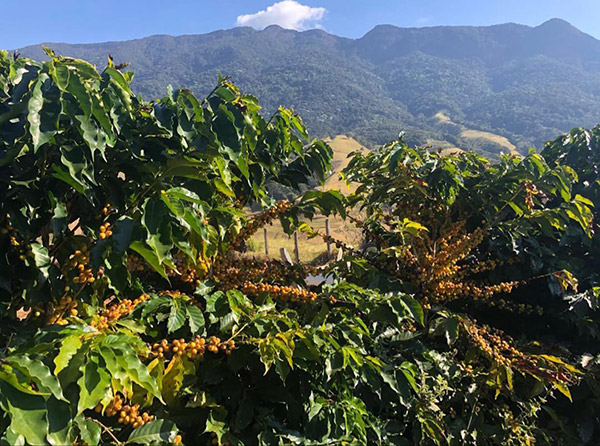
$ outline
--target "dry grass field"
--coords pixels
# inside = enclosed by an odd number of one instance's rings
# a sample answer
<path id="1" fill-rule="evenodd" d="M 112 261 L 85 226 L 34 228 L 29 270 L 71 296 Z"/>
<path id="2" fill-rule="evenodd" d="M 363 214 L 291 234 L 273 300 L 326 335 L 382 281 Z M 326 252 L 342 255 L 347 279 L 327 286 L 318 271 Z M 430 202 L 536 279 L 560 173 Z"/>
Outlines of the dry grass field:
<path id="1" fill-rule="evenodd" d="M 337 173 L 348 165 L 348 156 L 351 152 L 368 150 L 355 140 L 347 136 L 340 135 L 333 138 L 324 139 L 332 147 L 334 154 L 333 164 L 334 173 L 326 182 L 324 188 L 328 190 L 338 190 L 345 194 L 351 193 L 353 188 L 347 186 Z M 339 217 L 332 217 L 330 220 L 331 236 L 353 246 L 360 244 L 361 237 L 360 230 L 352 223 Z M 294 244 L 294 237 L 288 237 L 283 231 L 279 223 L 275 222 L 267 228 L 270 256 L 279 258 L 280 248 L 285 248 L 293 258 Z M 299 233 L 299 255 L 301 263 L 311 262 L 326 252 L 326 244 L 319 236 L 309 240 L 304 234 Z M 264 254 L 264 235 L 262 229 L 252 237 L 248 246 L 249 250 L 257 254 Z M 317 216 L 313 221 L 307 223 L 320 232 L 325 234 L 325 216 Z M 335 255 L 335 247 L 331 247 Z"/>
<path id="2" fill-rule="evenodd" d="M 342 171 L 348 165 L 349 161 L 348 156 L 353 152 L 364 152 L 369 150 L 352 138 L 344 135 L 339 135 L 334 138 L 326 138 L 323 140 L 330 145 L 333 151 L 333 168 L 334 172 L 326 182 L 325 185 L 325 190 L 338 190 L 344 194 L 352 193 L 353 188 L 348 186 L 340 177 L 337 173 Z"/>
<path id="3" fill-rule="evenodd" d="M 439 124 L 448 124 L 456 126 L 460 129 L 460 136 L 463 138 L 475 140 L 482 140 L 493 143 L 506 149 L 509 153 L 519 155 L 515 145 L 510 142 L 507 138 L 493 133 L 470 129 L 454 122 L 446 115 L 442 112 L 438 112 L 434 116 L 437 120 Z M 429 140 L 428 143 L 434 147 L 442 149 L 442 153 L 460 153 L 462 150 L 453 146 L 445 141 Z"/>
<path id="4" fill-rule="evenodd" d="M 294 241 L 293 237 L 288 237 L 283 231 L 279 223 L 276 222 L 267 227 L 267 232 L 269 247 L 269 256 L 276 258 L 280 258 L 280 248 L 285 248 L 290 254 L 294 260 Z M 345 220 L 340 217 L 330 218 L 330 226 L 332 236 L 350 245 L 357 246 L 360 244 L 361 236 L 360 231 L 349 220 Z M 322 238 L 318 237 L 308 239 L 304 233 L 298 233 L 299 245 L 299 255 L 301 263 L 311 263 L 326 252 L 326 245 Z M 264 254 L 264 234 L 261 229 L 250 240 L 248 247 L 249 251 L 258 254 Z M 311 222 L 306 222 L 321 233 L 325 233 L 325 217 L 319 215 Z M 332 246 L 333 255 L 337 252 L 335 246 Z"/>
<path id="5" fill-rule="evenodd" d="M 508 139 L 502 136 L 487 132 L 467 129 L 462 131 L 461 134 L 462 137 L 470 139 L 481 139 L 489 141 L 494 143 L 500 146 L 504 147 L 512 154 L 518 155 L 518 153 L 515 145 L 511 143 Z"/>

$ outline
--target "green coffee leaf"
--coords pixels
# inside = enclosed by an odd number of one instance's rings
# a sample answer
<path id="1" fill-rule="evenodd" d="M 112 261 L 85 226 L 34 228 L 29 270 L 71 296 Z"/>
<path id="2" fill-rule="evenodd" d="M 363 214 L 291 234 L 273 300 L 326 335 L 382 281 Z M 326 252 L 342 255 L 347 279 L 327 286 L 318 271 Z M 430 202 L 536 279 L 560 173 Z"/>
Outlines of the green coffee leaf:
<path id="1" fill-rule="evenodd" d="M 133 430 L 129 436 L 125 444 L 136 444 L 140 445 L 161 444 L 166 444 L 173 443 L 178 431 L 177 427 L 173 422 L 166 420 L 155 420 Z"/>
<path id="2" fill-rule="evenodd" d="M 84 410 L 93 408 L 104 398 L 109 395 L 110 387 L 110 376 L 106 370 L 106 365 L 102 359 L 101 363 L 96 356 L 88 356 L 86 364 L 82 366 L 81 370 L 82 376 L 77 382 L 79 389 L 78 414 L 81 414 Z"/>

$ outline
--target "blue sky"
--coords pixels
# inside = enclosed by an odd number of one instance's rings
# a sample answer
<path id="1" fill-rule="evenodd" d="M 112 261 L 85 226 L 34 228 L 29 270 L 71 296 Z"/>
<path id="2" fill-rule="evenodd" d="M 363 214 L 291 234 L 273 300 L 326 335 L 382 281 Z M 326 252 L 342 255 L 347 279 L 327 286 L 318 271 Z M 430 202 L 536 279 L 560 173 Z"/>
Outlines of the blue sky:
<path id="1" fill-rule="evenodd" d="M 133 39 L 155 34 L 167 34 L 174 35 L 204 33 L 219 29 L 225 29 L 244 24 L 259 28 L 273 22 L 295 29 L 318 27 L 335 34 L 350 37 L 360 37 L 377 24 L 391 24 L 400 26 L 469 25 L 485 25 L 509 22 L 537 25 L 553 17 L 563 18 L 585 32 L 600 38 L 600 0 L 335 0 L 287 0 L 277 5 L 277 0 L 265 1 L 243 0 L 149 0 L 139 1 L 121 0 L 0 0 L 0 14 L 3 18 L 0 28 L 0 48 L 15 48 L 42 42 L 63 42 L 78 43 Z"/>

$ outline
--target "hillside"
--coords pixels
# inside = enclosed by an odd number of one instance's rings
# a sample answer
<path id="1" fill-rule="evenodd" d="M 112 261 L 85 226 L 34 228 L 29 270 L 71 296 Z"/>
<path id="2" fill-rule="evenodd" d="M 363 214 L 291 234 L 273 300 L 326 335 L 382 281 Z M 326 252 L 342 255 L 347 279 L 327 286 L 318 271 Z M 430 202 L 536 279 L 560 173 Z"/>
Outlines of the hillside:
<path id="1" fill-rule="evenodd" d="M 110 52 L 118 63 L 129 62 L 135 71 L 134 89 L 146 98 L 158 97 L 168 84 L 188 87 L 200 95 L 207 94 L 218 72 L 231 76 L 242 89 L 252 91 L 263 99 L 266 113 L 270 113 L 280 104 L 294 107 L 304 118 L 313 134 L 319 136 L 352 135 L 364 143 L 380 143 L 396 136 L 400 130 L 406 130 L 411 143 L 432 143 L 444 147 L 474 148 L 493 156 L 513 146 L 523 151 L 575 126 L 590 126 L 600 121 L 600 42 L 558 18 L 536 27 L 508 24 L 485 27 L 454 27 L 400 28 L 389 25 L 378 26 L 361 38 L 353 40 L 332 35 L 320 30 L 298 32 L 271 26 L 260 32 L 246 27 L 204 34 L 174 37 L 161 35 L 130 41 L 79 45 L 55 43 L 45 43 L 61 54 L 85 58 L 102 67 Z M 20 49 L 21 54 L 37 58 L 44 56 L 40 45 Z M 450 120 L 446 122 L 437 119 L 440 112 Z"/>

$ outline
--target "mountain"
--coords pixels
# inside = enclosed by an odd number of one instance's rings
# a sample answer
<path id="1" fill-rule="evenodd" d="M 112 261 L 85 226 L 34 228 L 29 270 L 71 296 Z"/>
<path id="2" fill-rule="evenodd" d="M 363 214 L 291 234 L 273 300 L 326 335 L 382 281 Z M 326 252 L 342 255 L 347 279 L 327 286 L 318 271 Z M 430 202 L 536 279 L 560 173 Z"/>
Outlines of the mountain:
<path id="1" fill-rule="evenodd" d="M 400 130 L 406 130 L 411 143 L 429 143 L 442 148 L 474 148 L 492 155 L 515 148 L 524 151 L 576 126 L 591 126 L 600 122 L 600 42 L 560 19 L 553 19 L 534 28 L 512 23 L 485 27 L 447 26 L 420 28 L 401 28 L 389 25 L 379 25 L 359 39 L 342 38 L 319 30 L 298 32 L 271 26 L 261 31 L 242 27 L 199 35 L 170 36 L 160 35 L 130 41 L 89 44 L 45 43 L 60 54 L 83 58 L 103 67 L 110 52 L 118 63 L 129 62 L 136 73 L 133 88 L 148 99 L 163 95 L 168 84 L 190 88 L 200 95 L 208 93 L 214 84 L 218 72 L 230 76 L 243 89 L 259 96 L 268 114 L 281 105 L 293 107 L 303 116 L 313 134 L 319 136 L 350 134 L 367 143 L 379 143 L 395 138 Z M 39 59 L 45 57 L 40 44 L 19 50 L 21 54 Z"/>

